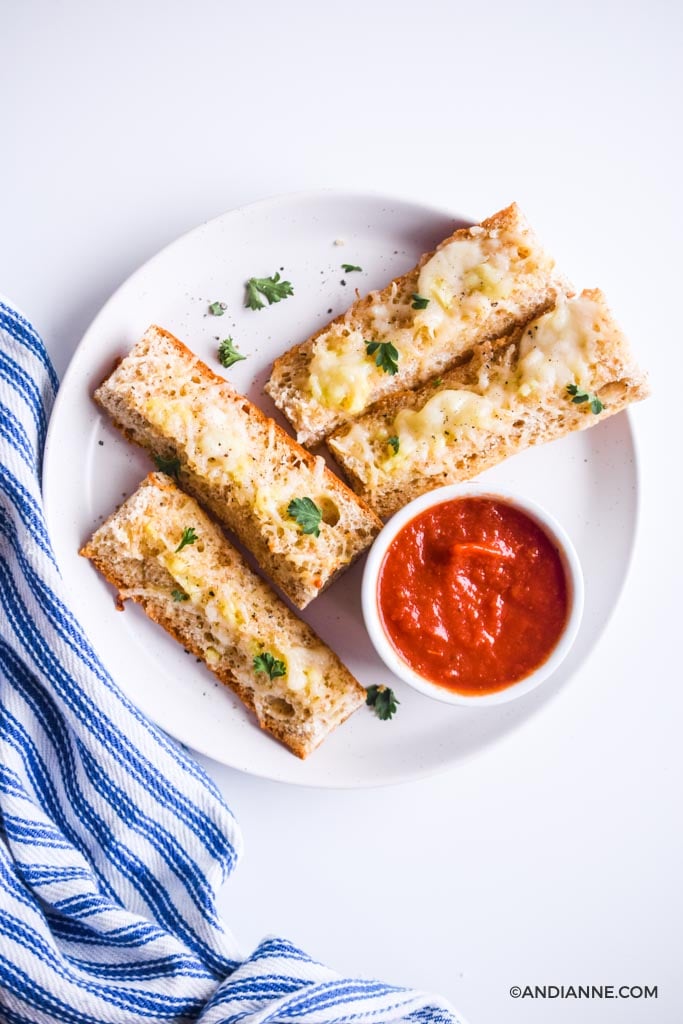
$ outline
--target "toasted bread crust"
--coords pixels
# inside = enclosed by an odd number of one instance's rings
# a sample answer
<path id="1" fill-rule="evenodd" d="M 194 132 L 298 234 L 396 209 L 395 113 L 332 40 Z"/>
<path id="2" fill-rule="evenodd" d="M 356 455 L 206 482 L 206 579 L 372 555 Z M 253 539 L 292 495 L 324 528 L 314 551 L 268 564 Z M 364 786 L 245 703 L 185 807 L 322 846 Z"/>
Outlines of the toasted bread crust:
<path id="1" fill-rule="evenodd" d="M 97 530 L 79 553 L 88 558 L 117 591 L 119 608 L 127 598 L 139 603 L 147 615 L 193 654 L 255 714 L 259 725 L 301 758 L 307 757 L 337 725 L 341 724 L 365 700 L 365 690 L 311 628 L 296 617 L 254 572 L 195 501 L 161 474 L 150 474 L 138 490 Z M 205 584 L 228 596 L 249 597 L 252 618 L 244 628 L 254 640 L 267 635 L 276 637 L 278 649 L 287 652 L 291 647 L 316 652 L 322 663 L 326 686 L 317 703 L 320 720 L 315 721 L 315 700 L 309 709 L 300 694 L 284 692 L 293 711 L 287 718 L 277 714 L 278 702 L 272 703 L 267 676 L 249 670 L 249 652 L 239 646 L 245 642 L 228 623 L 234 642 L 222 641 L 214 619 L 209 619 L 202 605 L 203 596 L 181 601 L 174 600 L 173 593 L 178 584 L 164 567 L 163 559 L 176 552 L 163 538 L 183 523 L 193 524 L 206 550 L 212 576 Z M 163 539 L 148 542 L 150 529 Z"/>
<path id="2" fill-rule="evenodd" d="M 417 386 L 451 366 L 476 344 L 500 337 L 536 316 L 552 305 L 558 294 L 568 287 L 568 282 L 550 270 L 552 262 L 544 252 L 518 206 L 514 203 L 473 227 L 457 229 L 431 252 L 423 255 L 416 266 L 381 289 L 359 299 L 345 312 L 314 333 L 309 339 L 293 347 L 276 360 L 265 389 L 296 431 L 298 441 L 305 446 L 314 446 L 344 423 L 356 417 L 341 410 L 328 408 L 313 399 L 309 386 L 309 375 L 316 344 L 324 335 L 358 329 L 374 338 L 372 308 L 378 304 L 395 305 L 396 296 L 408 297 L 417 291 L 420 272 L 434 255 L 455 240 L 471 239 L 476 231 L 523 236 L 528 247 L 538 258 L 539 272 L 521 275 L 515 297 L 515 309 L 502 302 L 493 308 L 482 323 L 474 324 L 460 335 L 451 339 L 448 346 L 432 353 L 425 366 L 418 359 L 401 357 L 398 372 L 393 375 L 378 374 L 363 411 L 388 394 Z M 397 327 L 409 326 L 413 315 L 409 309 L 397 318 Z"/>
<path id="3" fill-rule="evenodd" d="M 371 510 L 317 458 L 298 445 L 284 430 L 203 363 L 185 345 L 162 328 L 152 327 L 95 392 L 95 398 L 125 436 L 154 455 L 179 459 L 178 478 L 183 487 L 196 496 L 250 550 L 269 577 L 302 609 L 367 549 L 382 525 Z M 330 509 L 329 521 L 323 516 L 319 537 L 305 536 L 286 512 L 290 499 L 306 496 Z M 212 434 L 203 419 L 219 416 L 219 427 Z"/>

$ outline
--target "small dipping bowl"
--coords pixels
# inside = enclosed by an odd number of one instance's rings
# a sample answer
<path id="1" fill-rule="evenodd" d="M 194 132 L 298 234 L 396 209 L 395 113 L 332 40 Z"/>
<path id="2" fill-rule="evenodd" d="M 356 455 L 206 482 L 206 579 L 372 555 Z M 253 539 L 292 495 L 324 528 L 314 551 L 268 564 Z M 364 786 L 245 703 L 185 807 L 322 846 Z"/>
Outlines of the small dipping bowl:
<path id="1" fill-rule="evenodd" d="M 362 584 L 362 608 L 366 628 L 376 651 L 386 666 L 399 678 L 422 694 L 445 703 L 480 707 L 502 704 L 531 692 L 555 672 L 567 655 L 577 635 L 583 611 L 584 597 L 583 577 L 578 556 L 568 535 L 555 518 L 534 502 L 509 492 L 458 484 L 438 488 L 413 500 L 389 520 L 376 539 L 367 557 Z M 425 677 L 409 663 L 391 638 L 379 601 L 381 577 L 390 548 L 411 523 L 424 513 L 446 503 L 458 502 L 462 499 L 487 499 L 517 511 L 543 533 L 559 558 L 566 586 L 566 614 L 553 645 L 542 661 L 529 671 L 509 682 L 497 681 L 495 690 L 487 689 L 485 679 L 479 693 L 470 686 L 462 690 L 457 689 L 457 682 L 440 683 Z M 463 546 L 476 548 L 477 544 L 463 542 Z"/>

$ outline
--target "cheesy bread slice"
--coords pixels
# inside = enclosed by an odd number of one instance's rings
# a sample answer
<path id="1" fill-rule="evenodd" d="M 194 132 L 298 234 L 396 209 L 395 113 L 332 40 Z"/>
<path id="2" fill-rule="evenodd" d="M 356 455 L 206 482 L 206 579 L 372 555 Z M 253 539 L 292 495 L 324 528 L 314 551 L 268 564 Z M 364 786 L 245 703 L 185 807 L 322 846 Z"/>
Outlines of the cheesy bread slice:
<path id="1" fill-rule="evenodd" d="M 299 757 L 306 757 L 365 700 L 366 691 L 310 627 L 299 619 L 253 571 L 198 504 L 163 474 L 151 474 L 131 497 L 95 532 L 81 551 L 117 589 L 119 607 L 130 598 L 197 657 L 255 713 L 259 724 Z"/>

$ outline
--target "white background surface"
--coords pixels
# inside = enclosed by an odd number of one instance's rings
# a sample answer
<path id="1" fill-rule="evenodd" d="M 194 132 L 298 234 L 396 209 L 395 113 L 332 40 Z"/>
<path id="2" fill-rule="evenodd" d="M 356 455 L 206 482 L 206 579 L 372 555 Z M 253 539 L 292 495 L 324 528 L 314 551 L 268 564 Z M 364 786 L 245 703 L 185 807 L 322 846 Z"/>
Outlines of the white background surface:
<path id="1" fill-rule="evenodd" d="M 248 853 L 220 897 L 224 916 L 247 949 L 268 931 L 285 935 L 337 968 L 441 992 L 475 1024 L 679 1022 L 683 1018 L 681 862 L 682 711 L 680 659 L 680 336 L 681 7 L 673 1 L 560 5 L 533 3 L 289 3 L 92 3 L 6 2 L 0 56 L 2 111 L 0 287 L 34 319 L 61 373 L 99 306 L 130 272 L 176 235 L 230 208 L 273 193 L 325 186 L 374 190 L 434 203 L 478 219 L 516 199 L 569 276 L 582 285 L 603 287 L 652 379 L 654 397 L 632 412 L 641 451 L 642 507 L 637 549 L 626 588 L 603 639 L 567 689 L 516 733 L 446 775 L 390 789 L 328 793 L 271 784 L 207 763 L 244 828 Z M 512 1000 L 507 992 L 512 985 L 659 985 L 657 1001 Z"/>

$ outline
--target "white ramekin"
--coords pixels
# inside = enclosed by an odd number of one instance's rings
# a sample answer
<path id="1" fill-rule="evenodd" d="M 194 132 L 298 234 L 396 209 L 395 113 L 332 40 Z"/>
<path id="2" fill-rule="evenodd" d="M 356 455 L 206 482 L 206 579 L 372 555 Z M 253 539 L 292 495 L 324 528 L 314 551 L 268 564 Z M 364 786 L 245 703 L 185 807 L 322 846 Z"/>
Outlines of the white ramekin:
<path id="1" fill-rule="evenodd" d="M 504 703 L 529 693 L 552 675 L 567 655 L 578 633 L 583 610 L 584 598 L 583 576 L 577 553 L 568 535 L 556 519 L 534 502 L 508 491 L 457 484 L 438 488 L 413 500 L 389 520 L 376 539 L 367 557 L 362 584 L 362 609 L 366 628 L 379 657 L 396 676 L 423 694 L 444 703 L 482 707 Z M 528 676 L 493 693 L 478 695 L 460 693 L 427 680 L 406 663 L 395 649 L 384 628 L 378 606 L 377 592 L 379 576 L 388 548 L 401 530 L 419 514 L 428 509 L 455 498 L 486 497 L 501 501 L 525 513 L 543 529 L 558 550 L 567 579 L 569 607 L 564 629 L 548 658 Z"/>

